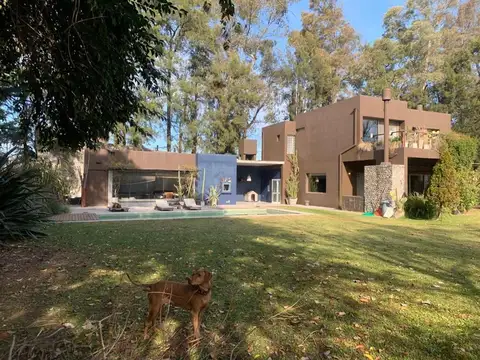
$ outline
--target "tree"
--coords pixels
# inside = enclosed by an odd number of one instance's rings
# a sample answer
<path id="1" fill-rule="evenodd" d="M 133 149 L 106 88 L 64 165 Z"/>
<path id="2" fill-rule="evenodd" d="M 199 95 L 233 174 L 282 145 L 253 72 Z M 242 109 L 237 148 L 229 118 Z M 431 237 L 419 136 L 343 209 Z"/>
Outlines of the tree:
<path id="1" fill-rule="evenodd" d="M 466 46 L 451 53 L 446 60 L 443 69 L 445 75 L 443 81 L 438 83 L 432 87 L 431 94 L 434 104 L 432 108 L 439 111 L 444 111 L 452 114 L 455 130 L 475 136 L 480 138 L 480 46 L 480 37 L 472 39 Z"/>
<path id="2" fill-rule="evenodd" d="M 289 112 L 291 120 L 297 114 L 336 102 L 347 90 L 346 76 L 353 61 L 354 53 L 358 46 L 358 37 L 354 30 L 343 17 L 343 13 L 336 0 L 315 0 L 310 2 L 310 11 L 302 14 L 302 30 L 289 33 L 289 43 L 293 52 L 289 57 L 288 65 L 291 69 L 288 73 L 289 89 L 285 97 L 289 103 Z"/>
<path id="3" fill-rule="evenodd" d="M 20 128 L 38 132 L 41 145 L 48 148 L 56 144 L 66 148 L 78 149 L 83 146 L 94 147 L 98 139 L 106 138 L 118 123 L 135 126 L 134 115 L 144 110 L 139 100 L 138 87 L 142 85 L 155 92 L 159 92 L 165 78 L 154 63 L 154 56 L 161 56 L 163 44 L 151 33 L 153 16 L 159 14 L 169 17 L 177 9 L 169 0 L 147 1 L 115 1 L 97 0 L 75 1 L 57 0 L 52 3 L 43 1 L 12 0 L 2 2 L 0 9 L 0 102 L 17 101 Z M 220 0 L 223 16 L 233 16 L 233 4 L 228 0 Z"/>

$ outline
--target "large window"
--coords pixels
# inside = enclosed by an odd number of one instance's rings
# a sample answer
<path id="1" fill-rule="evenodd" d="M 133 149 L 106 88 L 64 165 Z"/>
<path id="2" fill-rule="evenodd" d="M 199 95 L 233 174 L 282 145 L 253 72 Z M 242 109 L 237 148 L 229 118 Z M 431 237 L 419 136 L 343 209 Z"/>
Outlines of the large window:
<path id="1" fill-rule="evenodd" d="M 295 136 L 291 135 L 288 135 L 287 138 L 287 155 L 290 155 L 295 154 Z"/>
<path id="2" fill-rule="evenodd" d="M 153 199 L 160 198 L 168 194 L 177 192 L 176 187 L 178 183 L 178 173 L 174 171 L 124 171 L 114 170 L 112 176 L 112 196 L 127 199 Z"/>
<path id="3" fill-rule="evenodd" d="M 308 192 L 317 193 L 326 193 L 326 183 L 327 179 L 325 174 L 309 174 L 307 175 L 308 185 Z"/>
<path id="4" fill-rule="evenodd" d="M 384 121 L 382 120 L 370 118 L 363 118 L 363 133 L 362 140 L 365 142 L 372 142 L 376 143 L 378 142 L 383 143 L 384 137 Z M 402 121 L 389 120 L 389 125 L 390 139 L 396 138 L 401 136 L 400 129 Z"/>

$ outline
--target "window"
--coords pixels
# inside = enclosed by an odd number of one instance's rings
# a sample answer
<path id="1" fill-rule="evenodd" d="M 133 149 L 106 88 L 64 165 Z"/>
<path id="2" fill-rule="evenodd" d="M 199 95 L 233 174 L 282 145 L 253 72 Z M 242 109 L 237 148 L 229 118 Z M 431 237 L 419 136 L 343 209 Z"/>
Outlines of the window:
<path id="1" fill-rule="evenodd" d="M 428 188 L 430 181 L 430 177 L 432 177 L 428 174 L 410 174 L 409 177 L 409 193 L 412 194 L 424 194 Z"/>
<path id="2" fill-rule="evenodd" d="M 222 193 L 231 193 L 231 182 L 223 182 L 222 185 Z"/>
<path id="3" fill-rule="evenodd" d="M 295 136 L 292 135 L 288 135 L 287 138 L 287 155 L 290 155 L 295 154 Z"/>
<path id="4" fill-rule="evenodd" d="M 374 119 L 370 119 L 364 118 L 363 123 L 363 133 L 362 140 L 365 142 L 375 142 L 377 141 L 378 131 L 378 120 Z"/>
<path id="5" fill-rule="evenodd" d="M 383 142 L 384 128 L 384 122 L 385 121 L 371 118 L 363 118 L 363 133 L 362 140 L 365 142 Z M 400 129 L 402 121 L 389 120 L 389 125 L 390 139 L 401 137 Z"/>
<path id="6" fill-rule="evenodd" d="M 159 198 L 166 193 L 177 193 L 178 177 L 178 173 L 174 171 L 164 171 L 118 170 L 112 170 L 112 196 L 114 197 L 132 199 L 154 199 Z"/>
<path id="7" fill-rule="evenodd" d="M 308 176 L 307 174 L 308 182 L 308 192 L 317 193 L 326 193 L 326 175 L 324 174 L 309 174 Z"/>

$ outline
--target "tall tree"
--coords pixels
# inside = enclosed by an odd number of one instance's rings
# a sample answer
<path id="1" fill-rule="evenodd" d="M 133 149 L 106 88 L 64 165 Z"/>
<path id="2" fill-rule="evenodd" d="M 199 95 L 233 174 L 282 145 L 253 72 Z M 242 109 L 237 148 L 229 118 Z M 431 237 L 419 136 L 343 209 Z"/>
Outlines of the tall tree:
<path id="1" fill-rule="evenodd" d="M 310 11 L 302 13 L 302 30 L 290 32 L 289 43 L 292 49 L 289 64 L 290 68 L 288 80 L 292 84 L 286 97 L 289 102 L 289 111 L 291 119 L 299 113 L 336 102 L 347 89 L 346 76 L 352 63 L 353 57 L 358 46 L 358 37 L 354 30 L 344 18 L 342 10 L 336 0 L 311 0 L 310 5 Z"/>

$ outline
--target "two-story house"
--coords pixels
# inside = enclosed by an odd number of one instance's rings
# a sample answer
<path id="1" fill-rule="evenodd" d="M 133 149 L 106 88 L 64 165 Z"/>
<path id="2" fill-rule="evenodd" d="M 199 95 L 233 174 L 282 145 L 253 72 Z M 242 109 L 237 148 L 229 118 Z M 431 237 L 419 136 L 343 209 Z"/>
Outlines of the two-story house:
<path id="1" fill-rule="evenodd" d="M 427 111 L 409 109 L 406 102 L 402 101 L 365 96 L 357 96 L 319 109 L 298 115 L 294 121 L 277 124 L 264 128 L 262 135 L 263 139 L 262 156 L 264 160 L 276 160 L 285 162 L 282 177 L 283 187 L 288 174 L 288 154 L 297 151 L 299 159 L 300 181 L 299 204 L 308 200 L 312 205 L 363 211 L 364 179 L 364 168 L 368 165 L 379 165 L 386 162 L 396 165 L 404 165 L 405 193 L 422 193 L 426 190 L 434 166 L 439 158 L 438 147 L 439 134 L 450 131 L 451 125 L 451 115 Z M 385 139 L 385 118 L 388 119 L 388 139 Z"/>

